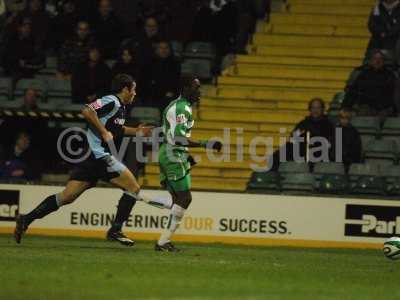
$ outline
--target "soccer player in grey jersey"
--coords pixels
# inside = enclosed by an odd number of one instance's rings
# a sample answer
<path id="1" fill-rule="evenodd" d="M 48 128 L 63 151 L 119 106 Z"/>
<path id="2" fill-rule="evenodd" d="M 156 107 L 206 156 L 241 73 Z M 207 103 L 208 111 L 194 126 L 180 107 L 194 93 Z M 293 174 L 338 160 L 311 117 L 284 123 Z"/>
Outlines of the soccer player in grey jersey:
<path id="1" fill-rule="evenodd" d="M 108 145 L 114 139 L 125 135 L 132 136 L 139 134 L 146 136 L 150 135 L 152 128 L 148 127 L 135 128 L 124 126 L 125 120 L 125 106 L 132 103 L 136 94 L 136 82 L 128 75 L 122 74 L 115 77 L 112 84 L 115 94 L 103 97 L 85 106 L 82 113 L 89 125 L 87 132 L 87 139 L 91 152 L 90 157 L 75 166 L 65 188 L 61 193 L 49 196 L 30 213 L 17 216 L 14 234 L 16 242 L 20 243 L 23 235 L 34 220 L 42 218 L 51 213 L 56 211 L 62 206 L 72 203 L 85 191 L 95 186 L 98 180 L 104 180 L 123 190 L 123 194 L 119 202 L 114 222 L 107 234 L 108 239 L 117 241 L 126 246 L 133 246 L 134 242 L 122 233 L 121 229 L 123 224 L 127 219 L 136 201 L 141 200 L 151 204 L 152 199 L 147 198 L 140 190 L 140 186 L 129 169 L 112 155 Z"/>

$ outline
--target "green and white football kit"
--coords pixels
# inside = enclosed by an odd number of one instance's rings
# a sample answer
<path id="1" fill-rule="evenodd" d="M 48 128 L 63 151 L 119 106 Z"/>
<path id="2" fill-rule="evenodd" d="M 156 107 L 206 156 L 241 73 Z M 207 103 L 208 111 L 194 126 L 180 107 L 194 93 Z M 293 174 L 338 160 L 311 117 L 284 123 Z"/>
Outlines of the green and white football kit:
<path id="1" fill-rule="evenodd" d="M 190 164 L 188 160 L 189 153 L 188 148 L 177 144 L 176 142 L 181 138 L 183 139 L 190 138 L 191 134 L 191 130 L 194 124 L 191 104 L 187 99 L 180 97 L 170 103 L 168 107 L 164 110 L 163 115 L 162 124 L 164 136 L 164 143 L 161 145 L 159 153 L 160 179 L 161 184 L 163 185 L 171 192 L 189 191 L 191 187 Z"/>

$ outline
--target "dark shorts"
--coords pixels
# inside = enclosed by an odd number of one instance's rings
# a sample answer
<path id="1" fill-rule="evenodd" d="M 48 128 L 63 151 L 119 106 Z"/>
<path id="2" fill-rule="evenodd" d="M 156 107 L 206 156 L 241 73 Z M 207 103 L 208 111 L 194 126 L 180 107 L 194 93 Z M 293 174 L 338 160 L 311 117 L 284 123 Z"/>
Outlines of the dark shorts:
<path id="1" fill-rule="evenodd" d="M 126 166 L 111 155 L 109 155 L 99 159 L 95 159 L 94 157 L 90 157 L 86 160 L 76 165 L 72 170 L 70 174 L 70 180 L 89 182 L 91 185 L 95 185 L 100 180 L 108 182 L 112 179 L 118 177 L 125 169 L 126 171 Z"/>

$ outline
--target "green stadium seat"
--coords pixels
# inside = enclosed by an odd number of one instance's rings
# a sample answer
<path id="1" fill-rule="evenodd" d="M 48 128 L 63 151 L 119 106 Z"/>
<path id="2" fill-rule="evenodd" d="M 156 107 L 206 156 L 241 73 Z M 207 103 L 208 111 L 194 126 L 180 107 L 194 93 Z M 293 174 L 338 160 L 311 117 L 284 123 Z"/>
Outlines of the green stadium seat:
<path id="1" fill-rule="evenodd" d="M 78 112 L 82 111 L 83 107 L 84 109 L 84 104 L 71 104 L 69 108 L 70 108 L 70 110 L 74 112 Z"/>
<path id="2" fill-rule="evenodd" d="M 48 106 L 54 106 L 56 110 L 64 111 L 68 111 L 69 110 L 68 107 L 72 105 L 72 101 L 70 97 L 48 97 L 47 100 L 46 104 L 50 105 Z"/>
<path id="3" fill-rule="evenodd" d="M 58 64 L 58 60 L 57 57 L 53 56 L 47 56 L 46 59 L 46 68 L 55 69 L 56 69 Z"/>
<path id="4" fill-rule="evenodd" d="M 305 192 L 310 192 L 314 190 L 315 182 L 313 175 L 308 173 L 287 173 L 282 175 L 281 184 L 281 188 L 283 192 L 297 191 L 298 192 L 304 191 Z"/>
<path id="5" fill-rule="evenodd" d="M 182 42 L 176 41 L 171 41 L 171 45 L 174 56 L 179 59 L 182 59 L 183 53 L 183 46 Z"/>
<path id="6" fill-rule="evenodd" d="M 280 163 L 279 168 L 278 170 L 280 174 L 293 173 L 309 173 L 310 171 L 309 166 L 308 164 L 304 162 L 300 163 L 291 161 L 287 162 L 284 162 Z"/>
<path id="7" fill-rule="evenodd" d="M 387 118 L 384 123 L 381 134 L 383 136 L 399 136 L 400 134 L 400 118 L 397 118 L 393 117 L 391 118 Z"/>
<path id="8" fill-rule="evenodd" d="M 12 90 L 12 82 L 11 78 L 0 78 L 0 98 L 1 96 L 4 100 L 8 100 L 11 98 Z"/>
<path id="9" fill-rule="evenodd" d="M 385 188 L 386 184 L 384 178 L 380 177 L 366 176 L 361 176 L 355 182 L 351 184 L 351 189 L 350 189 L 352 194 L 362 194 L 381 195 L 385 193 Z"/>
<path id="10" fill-rule="evenodd" d="M 46 102 L 48 103 L 43 102 L 39 102 L 38 105 L 38 106 L 40 110 L 49 111 L 54 111 L 58 110 L 59 104 L 55 102 Z"/>
<path id="11" fill-rule="evenodd" d="M 333 194 L 344 194 L 348 192 L 349 184 L 349 183 L 348 179 L 346 175 L 341 175 L 323 174 L 318 180 L 315 184 L 315 188 L 318 192 L 322 193 Z"/>
<path id="12" fill-rule="evenodd" d="M 206 80 L 210 80 L 212 77 L 212 64 L 210 60 L 204 59 L 185 59 L 183 63 L 182 64 L 182 70 L 181 70 L 183 75 L 193 75 L 198 77 L 201 79 Z"/>
<path id="13" fill-rule="evenodd" d="M 379 165 L 364 163 L 366 164 L 351 164 L 349 174 L 351 193 L 354 194 L 369 194 L 376 195 L 384 193 L 385 185 L 385 181 L 383 177 L 381 177 L 380 169 Z"/>
<path id="14" fill-rule="evenodd" d="M 65 97 L 71 98 L 71 82 L 67 80 L 58 79 L 54 78 L 49 78 L 47 81 L 48 90 L 47 91 L 48 97 L 53 98 L 60 97 L 64 98 Z"/>
<path id="15" fill-rule="evenodd" d="M 253 172 L 250 180 L 248 184 L 248 190 L 264 191 L 262 190 L 268 191 L 273 190 L 278 191 L 280 188 L 280 177 L 278 173 L 276 172 Z"/>
<path id="16" fill-rule="evenodd" d="M 134 107 L 131 112 L 130 117 L 133 119 L 134 123 L 140 124 L 141 123 L 151 124 L 155 125 L 159 125 L 161 121 L 161 115 L 159 109 L 151 107 Z"/>
<path id="17" fill-rule="evenodd" d="M 15 109 L 21 108 L 23 104 L 23 99 L 21 98 L 17 98 L 19 99 L 14 99 L 10 101 L 5 101 L 1 103 L 2 108 Z"/>
<path id="18" fill-rule="evenodd" d="M 345 98 L 346 94 L 344 91 L 340 91 L 342 92 L 337 93 L 333 98 L 330 104 L 329 110 L 339 110 L 341 107 Z"/>
<path id="19" fill-rule="evenodd" d="M 378 165 L 363 163 L 355 163 L 357 164 L 353 164 L 350 166 L 349 175 L 351 180 L 361 176 L 379 176 L 380 174 L 380 169 Z"/>
<path id="20" fill-rule="evenodd" d="M 54 76 L 56 73 L 58 64 L 57 57 L 49 56 L 46 58 L 45 68 L 41 69 L 38 74 L 41 75 L 49 75 Z"/>
<path id="21" fill-rule="evenodd" d="M 388 160 L 392 162 L 397 162 L 398 158 L 398 153 L 399 153 L 397 144 L 394 140 L 388 139 L 380 139 L 368 144 L 364 150 L 364 158 L 368 160 L 373 159 Z"/>
<path id="22" fill-rule="evenodd" d="M 187 58 L 198 58 L 214 60 L 216 55 L 216 53 L 214 45 L 210 43 L 204 42 L 190 42 L 186 47 L 184 53 L 184 57 Z"/>
<path id="23" fill-rule="evenodd" d="M 400 166 L 396 166 L 392 165 L 394 166 L 389 166 L 382 169 L 381 171 L 382 175 L 385 179 L 385 192 L 390 195 L 400 195 L 400 176 L 399 178 L 400 170 Z"/>
<path id="24" fill-rule="evenodd" d="M 395 165 L 395 161 L 388 159 L 387 159 L 369 158 L 367 159 L 365 159 L 364 162 L 370 164 L 379 166 L 380 169 L 394 165 Z"/>
<path id="25" fill-rule="evenodd" d="M 360 134 L 377 136 L 379 134 L 380 126 L 380 122 L 378 117 L 354 117 L 352 120 L 352 125 L 358 130 Z"/>
<path id="26" fill-rule="evenodd" d="M 361 139 L 362 147 L 362 149 L 366 149 L 367 146 L 371 143 L 375 141 L 375 136 L 369 135 L 360 135 Z"/>
<path id="27" fill-rule="evenodd" d="M 345 171 L 343 163 L 330 162 L 326 163 L 322 162 L 320 163 L 316 163 L 314 166 L 314 174 L 318 174 L 325 175 L 323 174 L 338 175 L 345 175 Z"/>
<path id="28" fill-rule="evenodd" d="M 345 169 L 343 163 L 338 163 L 332 162 L 326 163 L 320 162 L 322 163 L 315 163 L 314 167 L 315 189 L 322 193 L 345 193 L 348 186 L 348 182 L 347 177 L 345 174 Z"/>
<path id="29" fill-rule="evenodd" d="M 10 100 L 7 96 L 1 95 L 0 96 L 0 108 L 4 107 L 5 104 L 8 104 L 6 103 L 10 101 Z M 4 105 L 2 104 L 5 103 Z"/>
<path id="30" fill-rule="evenodd" d="M 14 98 L 16 98 L 23 97 L 26 89 L 31 88 L 35 89 L 39 93 L 41 98 L 45 100 L 47 93 L 47 85 L 45 81 L 38 79 L 22 79 L 18 81 L 14 91 Z"/>

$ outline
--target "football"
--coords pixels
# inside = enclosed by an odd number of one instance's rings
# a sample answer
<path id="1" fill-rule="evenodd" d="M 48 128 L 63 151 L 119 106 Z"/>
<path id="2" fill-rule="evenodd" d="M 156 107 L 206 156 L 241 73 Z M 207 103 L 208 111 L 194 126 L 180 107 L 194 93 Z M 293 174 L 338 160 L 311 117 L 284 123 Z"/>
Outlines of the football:
<path id="1" fill-rule="evenodd" d="M 393 237 L 385 241 L 383 249 L 384 255 L 388 258 L 394 260 L 400 259 L 400 238 L 398 237 Z"/>

